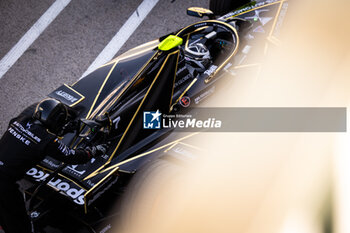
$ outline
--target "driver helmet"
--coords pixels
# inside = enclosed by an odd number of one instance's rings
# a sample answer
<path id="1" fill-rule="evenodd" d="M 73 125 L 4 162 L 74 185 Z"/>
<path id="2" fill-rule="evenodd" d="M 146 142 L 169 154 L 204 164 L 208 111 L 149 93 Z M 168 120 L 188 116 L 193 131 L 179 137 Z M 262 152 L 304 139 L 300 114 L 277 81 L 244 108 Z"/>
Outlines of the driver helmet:
<path id="1" fill-rule="evenodd" d="M 187 61 L 196 68 L 199 68 L 199 71 L 204 71 L 209 67 L 211 58 L 209 49 L 203 44 L 201 43 L 194 43 L 187 46 L 186 45 L 185 52 L 185 60 Z"/>
<path id="2" fill-rule="evenodd" d="M 51 132 L 57 134 L 67 122 L 68 120 L 68 111 L 67 106 L 57 100 L 51 98 L 41 101 L 37 106 L 34 115 L 33 114 L 34 119 L 38 120 Z"/>

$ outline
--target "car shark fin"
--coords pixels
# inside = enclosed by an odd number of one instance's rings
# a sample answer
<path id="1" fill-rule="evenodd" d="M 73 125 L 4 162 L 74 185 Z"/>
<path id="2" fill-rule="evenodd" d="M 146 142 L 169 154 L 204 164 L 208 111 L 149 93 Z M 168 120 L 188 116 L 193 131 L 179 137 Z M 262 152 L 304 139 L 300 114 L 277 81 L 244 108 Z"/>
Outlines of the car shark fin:
<path id="1" fill-rule="evenodd" d="M 143 138 L 154 132 L 154 130 L 161 128 L 161 114 L 169 114 L 172 103 L 178 60 L 180 51 L 177 49 L 163 54 L 164 61 L 158 68 L 158 70 L 152 82 L 127 127 L 110 159 L 115 155 L 119 154 L 132 145 Z M 150 123 L 159 124 L 159 127 L 150 127 L 151 129 L 144 125 L 145 113 L 153 113 L 154 119 L 150 119 Z"/>

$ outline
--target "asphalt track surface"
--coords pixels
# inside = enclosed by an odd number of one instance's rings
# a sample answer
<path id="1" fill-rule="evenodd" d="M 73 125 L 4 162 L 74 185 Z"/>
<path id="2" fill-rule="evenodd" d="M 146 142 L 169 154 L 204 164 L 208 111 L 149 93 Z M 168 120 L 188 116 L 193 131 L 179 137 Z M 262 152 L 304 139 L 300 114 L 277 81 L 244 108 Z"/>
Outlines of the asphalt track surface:
<path id="1" fill-rule="evenodd" d="M 144 0 L 67 0 L 68 4 L 33 42 L 0 79 L 0 136 L 6 130 L 9 120 L 16 115 L 28 105 L 39 101 L 63 83 L 71 84 L 78 80 Z M 114 56 L 118 55 L 138 45 L 157 38 L 199 20 L 198 18 L 191 17 L 186 15 L 186 8 L 193 6 L 208 7 L 210 0 L 177 0 L 173 2 L 169 0 L 159 0 L 126 42 Z M 1 24 L 0 35 L 0 60 L 4 58 L 39 19 L 55 2 L 65 0 L 0 0 L 0 20 Z"/>

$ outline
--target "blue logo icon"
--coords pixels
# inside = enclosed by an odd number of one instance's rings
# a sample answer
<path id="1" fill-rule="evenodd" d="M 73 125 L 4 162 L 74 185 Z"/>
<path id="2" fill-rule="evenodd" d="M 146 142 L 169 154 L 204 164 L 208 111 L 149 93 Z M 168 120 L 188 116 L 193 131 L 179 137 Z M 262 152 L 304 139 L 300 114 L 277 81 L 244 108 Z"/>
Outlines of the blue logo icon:
<path id="1" fill-rule="evenodd" d="M 147 111 L 143 112 L 143 128 L 146 129 L 161 129 L 161 114 L 158 109 L 156 112 L 152 111 Z"/>

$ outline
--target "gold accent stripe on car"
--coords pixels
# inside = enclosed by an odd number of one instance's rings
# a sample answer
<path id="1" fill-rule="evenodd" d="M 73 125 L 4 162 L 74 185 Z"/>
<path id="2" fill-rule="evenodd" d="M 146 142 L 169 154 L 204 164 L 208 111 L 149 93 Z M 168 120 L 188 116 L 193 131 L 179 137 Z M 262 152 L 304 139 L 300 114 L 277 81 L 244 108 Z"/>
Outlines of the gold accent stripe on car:
<path id="1" fill-rule="evenodd" d="M 121 162 L 103 170 L 98 174 L 100 174 L 115 168 L 120 167 L 120 166 L 145 156 L 162 149 L 171 146 L 169 147 L 173 147 L 175 143 L 176 144 L 177 144 L 184 140 L 189 138 L 197 134 L 200 134 L 197 132 L 195 133 L 193 133 L 184 137 L 171 142 L 159 147 L 154 149 L 140 154 L 131 158 Z"/>
<path id="2" fill-rule="evenodd" d="M 275 17 L 272 28 L 270 32 L 268 37 L 271 37 L 276 26 L 278 19 L 278 17 L 281 11 L 283 4 L 286 0 L 281 0 L 280 3 L 280 5 L 275 16 Z"/>
<path id="3" fill-rule="evenodd" d="M 86 117 L 86 119 L 89 119 L 89 117 L 99 97 L 105 85 L 114 69 L 119 61 L 120 60 L 117 60 L 112 67 L 107 75 L 98 92 L 98 93 L 95 98 L 93 104 L 92 104 L 90 109 Z"/>
<path id="4" fill-rule="evenodd" d="M 274 5 L 285 1 L 287 0 L 280 0 L 282 1 L 278 1 L 271 3 L 261 6 L 254 8 L 251 9 L 240 13 L 229 17 L 224 19 L 227 19 L 225 20 L 233 18 L 246 13 L 259 9 L 269 6 Z"/>
<path id="5" fill-rule="evenodd" d="M 168 60 L 170 56 L 180 52 L 178 50 L 169 54 L 168 54 L 165 60 L 162 65 L 155 78 L 148 89 L 145 95 L 137 109 L 130 122 L 124 133 L 119 141 L 117 146 L 116 148 L 110 157 L 108 161 L 109 162 L 112 160 L 115 154 L 124 138 L 129 129 L 137 115 L 146 98 L 147 98 L 150 91 L 153 87 L 154 84 L 158 78 Z"/>
<path id="6" fill-rule="evenodd" d="M 232 67 L 235 69 L 250 68 L 250 67 L 261 66 L 261 64 L 259 63 L 256 63 L 252 64 L 248 64 L 236 66 Z"/>
<path id="7" fill-rule="evenodd" d="M 81 94 L 77 91 L 73 89 L 73 88 L 66 84 L 62 84 L 65 86 L 69 89 L 73 91 L 75 93 L 81 97 L 82 98 L 78 101 L 68 106 L 71 107 L 72 107 L 76 105 L 85 99 L 85 96 Z"/>
<path id="8" fill-rule="evenodd" d="M 171 146 L 164 150 L 164 153 L 166 153 L 178 144 L 180 142 L 177 142 L 171 145 Z"/>
<path id="9" fill-rule="evenodd" d="M 279 16 L 282 9 L 283 4 L 288 0 L 282 0 L 275 16 L 274 22 L 270 32 L 267 38 L 268 41 L 278 46 L 280 43 L 280 42 L 276 37 L 272 36 L 276 26 L 278 20 L 278 16 Z M 266 55 L 268 50 L 269 45 L 266 41 L 264 52 L 265 56 Z"/>
<path id="10" fill-rule="evenodd" d="M 95 185 L 89 190 L 84 194 L 84 211 L 86 215 L 88 211 L 87 210 L 87 195 L 88 195 L 96 188 L 102 183 L 110 176 L 115 173 L 118 169 L 117 167 L 116 169 L 112 170 L 109 174 L 102 179 Z"/>
<path id="11" fill-rule="evenodd" d="M 133 157 L 129 159 L 114 165 L 98 173 L 94 174 L 94 176 L 103 173 L 107 171 L 112 170 L 111 172 L 96 184 L 89 190 L 84 194 L 84 209 L 86 215 L 87 213 L 87 195 L 93 191 L 95 189 L 110 176 L 116 172 L 117 171 L 118 171 L 120 166 L 127 163 L 140 158 L 147 155 L 167 147 L 170 146 L 172 146 L 178 143 L 180 143 L 184 140 L 189 138 L 200 133 L 196 132 L 191 134 L 190 134 L 183 137 L 172 142 L 168 143 L 164 145 L 154 149 L 150 151 L 148 151 Z M 84 181 L 86 179 L 85 177 Z"/>
<path id="12" fill-rule="evenodd" d="M 157 80 L 160 73 L 163 69 L 169 57 L 174 54 L 179 52 L 180 51 L 175 51 L 175 52 L 168 54 L 160 69 L 157 74 L 147 91 L 147 92 L 141 102 L 133 116 L 127 127 L 118 143 L 110 157 L 107 162 L 92 173 L 88 176 L 83 179 L 85 180 L 89 179 L 94 176 L 102 169 L 107 165 L 110 163 L 124 138 L 140 109 L 144 102 L 145 98 L 147 98 L 147 97 L 155 82 Z"/>
<path id="13" fill-rule="evenodd" d="M 184 91 L 179 97 L 176 101 L 171 107 L 171 111 L 174 106 L 175 105 L 178 103 L 185 94 L 195 83 L 198 79 L 196 77 L 187 87 Z"/>
<path id="14" fill-rule="evenodd" d="M 269 37 L 266 39 L 273 44 L 277 46 L 280 46 L 281 45 L 281 41 L 277 38 L 273 36 Z"/>
<path id="15" fill-rule="evenodd" d="M 120 90 L 120 89 L 123 85 L 125 82 L 125 81 L 122 83 L 114 90 L 105 98 L 93 112 L 90 117 L 90 118 L 94 118 L 101 109 L 112 97 L 116 92 Z"/>
<path id="16" fill-rule="evenodd" d="M 102 113 L 106 112 L 120 97 L 129 87 L 140 74 L 140 73 L 144 71 L 144 70 L 147 66 L 153 59 L 158 53 L 156 52 L 143 66 L 138 72 L 132 79 L 133 80 L 129 81 L 129 85 L 125 86 L 118 96 L 113 100 L 106 106 L 104 108 L 101 112 Z M 106 100 L 108 101 L 109 99 L 105 98 L 107 99 L 103 101 L 103 105 L 104 105 Z M 97 112 L 94 112 L 92 115 L 93 118 Z"/>
<path id="17" fill-rule="evenodd" d="M 171 111 L 172 105 L 172 101 L 174 93 L 175 83 L 176 79 L 176 75 L 178 68 L 179 57 L 180 53 L 178 52 L 177 58 L 175 71 L 174 74 L 173 82 L 172 93 L 170 98 L 169 111 Z"/>
<path id="18" fill-rule="evenodd" d="M 197 150 L 201 151 L 205 151 L 205 150 L 199 147 L 186 143 L 182 142 L 178 142 L 178 144 L 184 145 L 188 147 L 190 147 Z"/>

